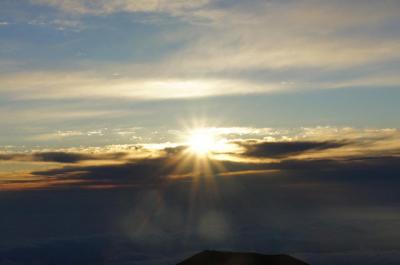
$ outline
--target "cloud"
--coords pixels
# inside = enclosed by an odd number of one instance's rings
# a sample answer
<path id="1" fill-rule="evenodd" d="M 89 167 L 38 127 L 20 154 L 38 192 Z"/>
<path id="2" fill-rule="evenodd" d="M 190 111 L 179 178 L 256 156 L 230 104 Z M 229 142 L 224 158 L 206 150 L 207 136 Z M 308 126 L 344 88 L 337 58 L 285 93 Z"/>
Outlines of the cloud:
<path id="1" fill-rule="evenodd" d="M 43 191 L 5 192 L 0 193 L 0 208 L 8 213 L 2 218 L 3 235 L 1 240 L 6 248 L 0 250 L 3 259 L 23 264 L 40 259 L 45 264 L 60 260 L 59 256 L 68 255 L 67 262 L 84 263 L 88 259 L 103 262 L 114 261 L 152 264 L 171 263 L 164 258 L 177 255 L 177 261 L 182 259 L 182 251 L 188 252 L 206 248 L 211 245 L 216 248 L 248 249 L 250 245 L 253 251 L 263 251 L 266 247 L 273 252 L 320 253 L 329 257 L 338 251 L 346 252 L 359 251 L 361 245 L 367 249 L 391 250 L 398 249 L 399 234 L 396 229 L 400 215 L 397 210 L 399 197 L 398 190 L 399 181 L 397 177 L 400 168 L 399 159 L 382 158 L 362 162 L 350 161 L 346 164 L 339 161 L 300 161 L 295 167 L 293 161 L 276 164 L 283 172 L 256 174 L 247 173 L 239 177 L 216 177 L 216 190 L 210 188 L 211 183 L 203 182 L 195 196 L 193 182 L 186 180 L 167 185 L 143 185 L 117 190 L 70 190 L 51 188 Z M 13 242 L 22 242 L 24 248 L 12 249 Z M 51 216 L 52 226 L 43 226 Z M 123 238 L 101 238 L 109 235 Z M 121 222 L 122 230 L 117 229 Z"/>
<path id="2" fill-rule="evenodd" d="M 321 151 L 334 148 L 338 148 L 346 145 L 348 143 L 338 142 L 322 142 L 300 141 L 293 142 L 270 142 L 248 143 L 240 144 L 246 149 L 243 154 L 247 156 L 261 157 L 278 158 L 284 158 L 290 156 L 301 154 L 307 152 L 314 151 Z"/>
<path id="3" fill-rule="evenodd" d="M 393 55 L 399 47 L 398 35 L 390 33 L 390 25 L 396 21 L 400 7 L 397 1 L 378 2 L 352 1 L 276 1 L 260 2 L 256 1 L 249 4 L 228 6 L 224 8 L 203 10 L 199 11 L 198 16 L 204 15 L 212 21 L 214 28 L 205 34 L 201 34 L 180 56 L 181 61 L 189 69 L 200 71 L 207 69 L 220 72 L 245 70 L 249 71 L 266 70 L 283 70 L 288 73 L 287 68 L 312 68 L 314 74 L 320 66 L 330 70 L 360 66 L 370 63 L 384 62 L 386 60 L 392 60 L 399 57 Z M 387 30 L 388 34 L 382 34 Z"/>
<path id="4" fill-rule="evenodd" d="M 129 249 L 135 251 L 156 248 L 155 252 L 170 255 L 172 249 L 182 250 L 182 246 L 195 249 L 203 249 L 211 244 L 216 247 L 239 247 L 245 249 L 249 246 L 263 250 L 266 246 L 273 251 L 325 252 L 357 250 L 360 242 L 369 249 L 396 249 L 400 235 L 395 228 L 399 219 L 397 208 L 400 197 L 398 192 L 400 167 L 400 157 L 387 155 L 321 159 L 296 159 L 288 158 L 273 162 L 245 161 L 215 161 L 224 169 L 207 176 L 200 175 L 190 176 L 194 160 L 179 160 L 183 148 L 178 146 L 176 150 L 169 149 L 157 158 L 136 159 L 112 165 L 93 165 L 75 164 L 54 169 L 36 171 L 26 176 L 23 184 L 11 179 L 7 183 L 0 182 L 0 191 L 17 184 L 21 192 L 0 192 L 0 208 L 5 210 L 12 208 L 3 219 L 3 236 L 1 240 L 9 250 L 11 240 L 17 237 L 25 243 L 31 238 L 40 239 L 66 238 L 92 234 L 101 235 L 110 231 L 111 235 L 121 234 L 136 246 L 124 245 L 121 250 Z M 44 226 L 50 215 L 53 221 L 52 226 Z M 178 168 L 182 161 L 188 164 L 183 168 Z M 25 249 L 28 259 L 32 262 L 32 256 Z M 12 260 L 20 261 L 20 257 L 14 255 Z M 40 187 L 40 192 L 27 190 Z M 60 249 L 65 249 L 65 243 L 60 242 Z M 177 174 L 182 174 L 181 178 L 170 178 Z M 87 245 L 78 245 L 79 252 Z M 171 246 L 165 251 L 165 241 Z M 105 249 L 116 245 L 107 243 Z M 27 186 L 27 185 L 47 184 L 42 186 Z M 43 252 L 51 253 L 52 247 Z M 140 261 L 144 260 L 140 254 Z"/>
<path id="5" fill-rule="evenodd" d="M 67 183 L 66 186 L 85 187 L 108 186 L 113 187 L 136 186 L 157 186 L 181 180 L 191 180 L 200 177 L 234 176 L 251 177 L 273 176 L 292 177 L 301 176 L 302 179 L 312 179 L 316 177 L 321 182 L 333 180 L 359 181 L 361 177 L 365 180 L 377 180 L 378 176 L 388 178 L 394 178 L 393 172 L 399 172 L 399 157 L 393 156 L 370 156 L 350 157 L 342 159 L 289 159 L 290 153 L 286 152 L 287 158 L 273 162 L 215 160 L 209 157 L 207 161 L 202 161 L 204 168 L 200 167 L 195 157 L 182 157 L 182 148 L 178 147 L 177 151 L 167 150 L 167 155 L 156 158 L 146 158 L 123 162 L 118 164 L 65 166 L 65 167 L 32 172 L 33 176 L 44 177 L 54 180 L 70 180 L 72 184 Z M 284 153 L 278 153 L 282 157 Z M 57 182 L 53 187 L 57 188 Z M 62 182 L 59 187 L 63 186 Z"/>
<path id="6" fill-rule="evenodd" d="M 325 173 L 326 179 L 321 179 L 318 181 L 329 181 L 329 178 L 334 178 L 334 181 L 340 180 L 343 181 L 360 181 L 365 180 L 365 181 L 380 177 L 393 178 L 394 176 L 391 172 L 398 172 L 400 169 L 398 162 L 400 162 L 400 158 L 395 156 L 379 156 L 375 157 L 358 157 L 339 160 L 332 159 L 300 160 L 289 159 L 276 163 L 269 164 L 269 168 L 274 169 L 278 169 L 284 171 L 290 171 L 293 176 L 301 175 L 305 178 L 318 176 L 318 178 L 322 177 L 321 173 Z"/>
<path id="7" fill-rule="evenodd" d="M 355 177 L 363 175 L 367 178 L 379 175 L 390 177 L 391 172 L 396 172 L 400 145 L 398 131 L 394 129 L 372 130 L 358 130 L 350 128 L 303 128 L 294 132 L 289 130 L 277 130 L 243 127 L 211 128 L 203 129 L 212 132 L 218 137 L 233 137 L 224 140 L 231 148 L 222 150 L 200 159 L 188 151 L 187 146 L 175 143 L 128 145 L 117 145 L 98 147 L 69 148 L 64 150 L 23 153 L 14 152 L 12 149 L 0 154 L 0 160 L 10 163 L 27 162 L 33 164 L 22 171 L 14 171 L 11 177 L 1 177 L 4 185 L 1 189 L 14 188 L 66 188 L 70 187 L 81 188 L 98 188 L 158 186 L 182 180 L 188 181 L 206 176 L 210 178 L 227 177 L 267 177 L 279 175 L 283 177 L 288 174 L 292 176 L 300 175 L 304 178 L 322 174 L 337 180 L 342 176 Z M 34 167 L 34 163 L 61 163 L 38 169 Z M 247 136 L 259 138 L 250 140 Z M 242 138 L 238 138 L 238 133 L 242 133 Z"/>
<path id="8" fill-rule="evenodd" d="M 262 92 L 278 90 L 283 87 L 281 83 L 261 84 L 256 84 L 242 80 L 216 79 L 194 79 L 152 78 L 144 79 L 137 77 L 116 79 L 107 77 L 102 74 L 70 72 L 34 72 L 29 73 L 25 73 L 6 75 L 0 76 L 0 80 L 5 86 L 0 93 L 14 99 L 58 99 L 73 98 L 77 99 L 86 98 L 127 98 L 139 100 L 192 98 L 230 94 L 243 94 L 251 92 Z"/>
<path id="9" fill-rule="evenodd" d="M 44 171 L 38 171 L 33 173 L 34 175 L 50 177 L 57 180 L 64 179 L 72 179 L 78 181 L 77 186 L 85 187 L 86 186 L 106 185 L 119 187 L 120 186 L 132 186 L 139 185 L 143 186 L 150 185 L 159 185 L 164 183 L 169 175 L 173 173 L 175 169 L 174 165 L 170 165 L 168 158 L 141 159 L 131 162 L 126 162 L 122 164 L 110 165 L 82 166 L 70 167 L 66 167 Z"/>
<path id="10" fill-rule="evenodd" d="M 31 0 L 32 3 L 46 5 L 54 7 L 66 12 L 72 13 L 85 14 L 102 15 L 117 12 L 166 12 L 175 14 L 183 11 L 201 7 L 207 4 L 209 0 L 194 0 L 190 1 L 174 0 L 125 0 L 109 1 L 97 0 L 93 1 L 87 0 L 69 0 L 65 1 L 57 0 Z"/>
<path id="11" fill-rule="evenodd" d="M 52 152 L 47 152 L 43 153 L 37 153 L 33 154 L 33 160 L 35 160 L 47 162 L 70 163 L 75 163 L 86 160 L 104 160 L 111 159 L 113 160 L 123 158 L 126 154 L 122 153 L 110 154 L 104 154 L 99 156 L 75 153 Z"/>
<path id="12" fill-rule="evenodd" d="M 238 94 L 327 89 L 353 87 L 396 86 L 400 84 L 397 68 L 390 65 L 399 61 L 399 37 L 391 25 L 397 25 L 399 9 L 398 1 L 371 2 L 355 1 L 255 1 L 246 4 L 234 3 L 222 5 L 202 0 L 196 1 L 77 1 L 38 0 L 33 2 L 58 8 L 65 11 L 83 14 L 109 14 L 115 12 L 161 11 L 195 9 L 187 14 L 187 20 L 203 18 L 208 22 L 197 26 L 187 25 L 177 33 L 175 29 L 167 34 L 158 34 L 160 41 L 179 43 L 179 49 L 163 51 L 161 56 L 148 61 L 135 63 L 101 62 L 86 62 L 75 64 L 79 71 L 31 71 L 2 75 L 0 81 L 4 85 L 1 94 L 15 99 L 42 99 L 116 97 L 130 98 L 135 100 L 184 98 Z M 68 27 L 68 20 L 56 19 L 61 27 Z M 192 36 L 187 32 L 196 32 Z"/>
<path id="13" fill-rule="evenodd" d="M 68 30 L 78 32 L 82 31 L 85 28 L 81 21 L 77 20 L 56 19 L 51 20 L 44 17 L 40 17 L 36 19 L 33 19 L 27 22 L 28 25 L 38 26 L 45 27 L 52 27 L 60 31 Z"/>
<path id="14" fill-rule="evenodd" d="M 7 161 L 22 161 L 41 162 L 45 162 L 68 163 L 78 163 L 83 161 L 94 160 L 113 160 L 120 159 L 126 156 L 126 153 L 118 153 L 100 154 L 102 155 L 80 153 L 66 152 L 36 152 L 38 153 L 26 154 L 19 153 L 11 154 L 0 154 L 0 160 Z"/>

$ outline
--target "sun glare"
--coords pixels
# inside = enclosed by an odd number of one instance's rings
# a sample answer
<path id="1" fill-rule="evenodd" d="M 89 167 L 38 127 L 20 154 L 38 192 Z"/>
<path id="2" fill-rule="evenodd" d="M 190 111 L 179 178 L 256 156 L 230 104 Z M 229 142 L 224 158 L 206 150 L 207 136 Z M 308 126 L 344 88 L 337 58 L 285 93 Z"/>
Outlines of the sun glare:
<path id="1" fill-rule="evenodd" d="M 209 153 L 215 148 L 216 142 L 215 138 L 211 133 L 202 131 L 195 131 L 190 135 L 188 139 L 187 144 L 192 152 L 198 155 L 205 155 Z"/>

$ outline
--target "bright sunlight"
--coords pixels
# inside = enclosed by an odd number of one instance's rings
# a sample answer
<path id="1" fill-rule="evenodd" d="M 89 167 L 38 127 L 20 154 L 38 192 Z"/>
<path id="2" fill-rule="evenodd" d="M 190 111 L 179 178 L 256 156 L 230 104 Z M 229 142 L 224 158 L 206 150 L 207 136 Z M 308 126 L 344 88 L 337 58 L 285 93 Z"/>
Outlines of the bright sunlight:
<path id="1" fill-rule="evenodd" d="M 212 133 L 205 131 L 197 130 L 199 131 L 195 131 L 188 137 L 187 144 L 189 147 L 190 151 L 198 155 L 205 155 L 214 150 L 217 143 L 215 137 Z"/>

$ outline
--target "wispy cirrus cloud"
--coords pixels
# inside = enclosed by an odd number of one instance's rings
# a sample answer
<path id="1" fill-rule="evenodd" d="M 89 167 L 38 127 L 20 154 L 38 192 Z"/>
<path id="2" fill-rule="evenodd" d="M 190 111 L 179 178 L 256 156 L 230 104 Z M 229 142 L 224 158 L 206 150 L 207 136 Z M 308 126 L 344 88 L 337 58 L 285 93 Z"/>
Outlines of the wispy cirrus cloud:
<path id="1" fill-rule="evenodd" d="M 11 98 L 18 99 L 36 99 L 85 98 L 129 98 L 139 100 L 189 98 L 235 94 L 252 93 L 278 90 L 285 86 L 280 83 L 262 84 L 257 84 L 250 82 L 238 80 L 222 79 L 197 79 L 185 78 L 181 79 L 167 78 L 156 78 L 140 79 L 125 77 L 116 79 L 106 77 L 101 74 L 84 74 L 76 72 L 40 72 L 38 73 L 30 73 L 10 75 L 3 75 L 0 79 L 4 83 L 4 88 L 0 93 Z"/>
<path id="2" fill-rule="evenodd" d="M 204 23 L 195 26 L 190 23 L 168 32 L 155 32 L 159 42 L 169 45 L 174 42 L 178 48 L 163 51 L 145 61 L 133 59 L 127 62 L 77 58 L 73 63 L 75 70 L 68 69 L 36 71 L 32 69 L 24 72 L 16 71 L 0 76 L 0 82 L 5 85 L 0 89 L 0 95 L 18 99 L 46 98 L 56 100 L 62 98 L 79 98 L 84 99 L 100 97 L 127 97 L 133 100 L 189 98 L 245 94 L 346 88 L 351 87 L 397 87 L 400 83 L 397 64 L 400 60 L 398 53 L 400 42 L 399 34 L 394 28 L 398 21 L 399 4 L 395 1 L 376 2 L 354 1 L 349 2 L 337 1 L 253 1 L 246 5 L 239 2 L 221 5 L 212 1 L 80 1 L 34 0 L 33 4 L 51 6 L 68 13 L 98 15 L 119 12 L 182 12 L 189 21 L 201 19 Z M 54 26 L 63 28 L 84 27 L 83 22 L 66 19 L 62 17 L 52 19 Z M 130 31 L 109 25 L 113 31 Z M 133 51 L 125 47 L 121 52 L 128 55 Z M 43 21 L 39 19 L 34 20 L 38 25 Z M 87 42 L 96 47 L 89 38 Z"/>
<path id="3" fill-rule="evenodd" d="M 194 77 L 176 78 L 149 77 L 145 79 L 129 75 L 116 79 L 100 73 L 50 72 L 36 72 L 1 75 L 0 79 L 5 86 L 0 92 L 5 97 L 17 100 L 24 100 L 45 99 L 54 100 L 67 98 L 72 99 L 117 98 L 127 98 L 138 101 L 155 100 L 188 99 L 192 98 L 211 97 L 226 95 L 240 95 L 274 93 L 327 89 L 336 89 L 352 87 L 393 87 L 400 83 L 400 79 L 394 73 L 378 74 L 363 78 L 359 77 L 349 80 L 333 81 L 315 81 L 311 82 L 306 80 L 294 81 L 284 81 L 276 77 L 268 81 L 259 80 L 253 81 L 246 78 L 203 78 Z"/>
<path id="4" fill-rule="evenodd" d="M 175 13 L 184 11 L 190 9 L 201 7 L 207 4 L 210 0 L 195 0 L 189 1 L 173 0 L 169 1 L 165 0 L 127 0 L 107 1 L 97 0 L 93 1 L 81 0 L 70 0 L 66 1 L 54 0 L 31 0 L 32 3 L 52 6 L 53 7 L 58 8 L 66 12 L 82 14 L 87 14 L 102 15 L 117 12 L 168 12 Z"/>

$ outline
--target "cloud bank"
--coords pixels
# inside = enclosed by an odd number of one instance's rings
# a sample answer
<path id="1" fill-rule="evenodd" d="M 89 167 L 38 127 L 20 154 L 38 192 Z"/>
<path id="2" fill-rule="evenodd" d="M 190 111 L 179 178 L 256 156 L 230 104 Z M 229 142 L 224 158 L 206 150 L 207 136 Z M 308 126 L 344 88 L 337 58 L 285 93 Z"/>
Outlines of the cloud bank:
<path id="1" fill-rule="evenodd" d="M 40 170 L 32 168 L 28 173 L 25 169 L 22 173 L 14 172 L 11 177 L 4 178 L 2 189 L 17 188 L 19 182 L 21 190 L 29 183 L 40 188 L 105 188 L 157 186 L 186 180 L 195 181 L 199 178 L 216 178 L 232 176 L 249 176 L 299 175 L 309 177 L 323 173 L 326 177 L 340 178 L 353 176 L 356 180 L 360 174 L 367 179 L 382 175 L 391 177 L 391 172 L 396 172 L 399 155 L 398 131 L 388 130 L 357 132 L 351 129 L 343 129 L 340 137 L 327 128 L 303 129 L 303 134 L 296 133 L 288 137 L 281 137 L 278 131 L 264 129 L 234 128 L 211 128 L 203 130 L 216 133 L 216 137 L 224 137 L 225 144 L 230 147 L 218 150 L 206 157 L 201 158 L 190 152 L 190 148 L 179 143 L 160 145 L 115 146 L 104 148 L 91 148 L 23 153 L 3 152 L 0 157 L 3 163 L 28 163 L 32 165 L 44 163 L 52 163 L 52 167 Z M 243 132 L 253 137 L 258 135 L 258 139 L 244 137 Z"/>

